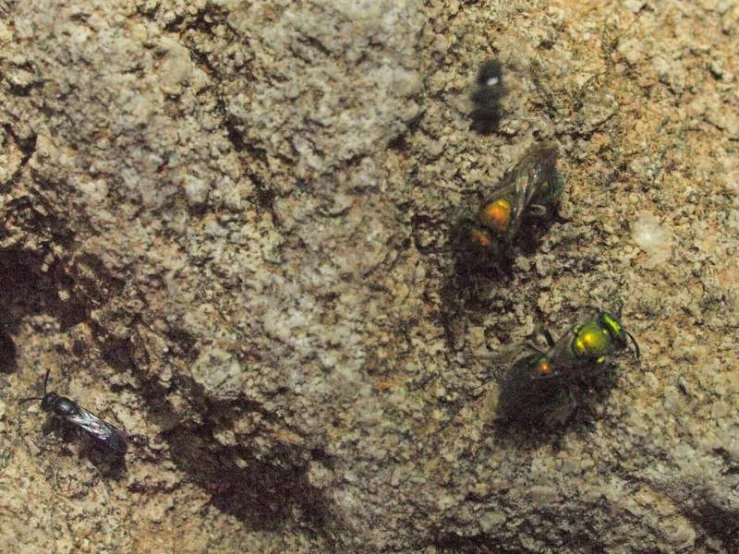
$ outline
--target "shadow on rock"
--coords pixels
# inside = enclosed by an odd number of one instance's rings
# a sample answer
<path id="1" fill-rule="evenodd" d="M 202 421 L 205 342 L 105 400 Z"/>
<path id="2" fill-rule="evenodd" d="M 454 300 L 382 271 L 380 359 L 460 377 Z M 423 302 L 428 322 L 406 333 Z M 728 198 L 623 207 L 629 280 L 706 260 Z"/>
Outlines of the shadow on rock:
<path id="1" fill-rule="evenodd" d="M 203 437 L 207 429 L 179 427 L 163 436 L 170 446 L 170 453 L 173 461 L 191 476 L 192 480 L 212 494 L 211 504 L 220 510 L 236 517 L 254 529 L 265 530 L 277 530 L 289 521 L 296 521 L 301 526 L 319 535 L 331 535 L 325 531 L 333 518 L 328 502 L 323 494 L 308 482 L 306 465 L 297 464 L 295 459 L 303 456 L 303 452 L 290 452 L 286 446 L 283 452 L 271 452 L 269 460 L 259 460 L 245 448 L 239 446 L 225 447 Z"/>
<path id="2" fill-rule="evenodd" d="M 6 331 L 4 325 L 0 322 L 0 373 L 12 373 L 16 372 L 18 368 L 16 359 L 17 355 L 15 345 L 10 335 Z"/>
<path id="3" fill-rule="evenodd" d="M 469 242 L 469 236 L 473 228 L 472 221 L 464 219 L 455 224 L 451 229 L 449 242 L 452 246 L 452 266 L 445 277 L 440 291 L 442 324 L 447 338 L 447 343 L 455 350 L 469 320 L 487 314 L 489 310 L 489 294 L 492 287 L 503 285 L 510 280 L 513 273 L 508 258 L 495 259 L 487 252 L 482 251 Z"/>
<path id="4" fill-rule="evenodd" d="M 532 378 L 528 367 L 524 363 L 515 365 L 503 375 L 499 384 L 499 394 L 496 423 L 497 433 L 502 436 L 523 435 L 533 440 L 550 440 L 552 435 L 558 436 L 570 429 L 583 429 L 591 425 L 598 417 L 608 399 L 617 380 L 616 370 L 612 367 L 603 368 L 597 373 L 572 379 L 553 378 L 549 379 L 538 379 Z"/>

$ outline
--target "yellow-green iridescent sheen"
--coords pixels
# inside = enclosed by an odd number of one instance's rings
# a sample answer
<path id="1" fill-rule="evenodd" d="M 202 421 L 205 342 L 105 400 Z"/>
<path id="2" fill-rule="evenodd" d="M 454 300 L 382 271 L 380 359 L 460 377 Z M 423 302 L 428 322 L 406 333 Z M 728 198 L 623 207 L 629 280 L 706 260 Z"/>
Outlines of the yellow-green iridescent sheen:
<path id="1" fill-rule="evenodd" d="M 621 325 L 618 321 L 608 314 L 604 312 L 601 315 L 602 320 L 608 327 L 614 336 L 618 337 L 622 337 L 622 329 Z"/>
<path id="2" fill-rule="evenodd" d="M 610 353 L 612 349 L 612 340 L 607 330 L 601 327 L 595 321 L 582 324 L 576 331 L 572 344 L 572 349 L 576 356 L 581 357 L 592 357 L 596 358 L 604 356 Z"/>

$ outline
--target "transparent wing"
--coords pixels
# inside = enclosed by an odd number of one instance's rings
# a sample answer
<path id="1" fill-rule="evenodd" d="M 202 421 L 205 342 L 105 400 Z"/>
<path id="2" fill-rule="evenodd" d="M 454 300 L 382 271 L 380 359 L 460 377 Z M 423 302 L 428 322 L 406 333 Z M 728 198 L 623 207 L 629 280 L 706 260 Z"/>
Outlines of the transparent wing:
<path id="1" fill-rule="evenodd" d="M 561 191 L 561 183 L 556 172 L 557 150 L 553 145 L 546 143 L 542 145 L 536 145 L 530 148 L 516 166 L 506 172 L 501 180 L 494 188 L 484 204 L 488 204 L 499 198 L 507 198 L 511 204 L 511 222 L 505 233 L 504 240 L 509 241 L 517 234 L 523 217 L 529 206 L 533 203 L 542 204 L 545 208 L 557 201 Z"/>
<path id="2" fill-rule="evenodd" d="M 519 190 L 519 194 L 524 200 L 526 206 L 534 202 L 546 205 L 556 200 L 561 193 L 560 182 L 556 171 L 557 151 L 555 146 L 546 143 L 542 145 L 536 145 L 529 149 L 525 156 L 514 169 Z"/>
<path id="3" fill-rule="evenodd" d="M 123 432 L 89 412 L 82 407 L 78 407 L 77 413 L 66 416 L 67 421 L 80 427 L 93 437 L 102 442 L 109 448 L 117 452 L 122 454 L 126 452 L 128 444 L 127 437 Z"/>

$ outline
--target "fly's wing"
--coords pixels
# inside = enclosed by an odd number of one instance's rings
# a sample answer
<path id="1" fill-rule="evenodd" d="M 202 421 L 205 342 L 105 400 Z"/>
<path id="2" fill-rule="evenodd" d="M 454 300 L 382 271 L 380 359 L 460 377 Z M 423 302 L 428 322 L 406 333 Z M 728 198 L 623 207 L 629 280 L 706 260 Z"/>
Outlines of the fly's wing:
<path id="1" fill-rule="evenodd" d="M 498 412 L 500 419 L 515 425 L 522 425 L 526 426 L 539 425 L 546 421 L 548 414 L 556 404 L 561 390 L 552 379 L 534 377 L 534 373 L 537 362 L 545 355 L 540 352 L 533 352 L 517 360 L 499 382 L 499 395 Z"/>
<path id="2" fill-rule="evenodd" d="M 546 143 L 541 145 L 537 145 L 530 148 L 523 160 L 516 166 L 516 170 L 519 175 L 519 181 L 526 182 L 525 189 L 525 200 L 526 206 L 534 204 L 546 207 L 554 205 L 559 199 L 563 186 L 561 179 L 556 169 L 557 151 L 555 146 Z"/>
<path id="3" fill-rule="evenodd" d="M 525 211 L 533 202 L 546 206 L 554 203 L 558 198 L 561 192 L 560 182 L 556 170 L 557 151 L 555 146 L 547 143 L 532 146 L 518 163 L 511 169 L 507 171 L 486 202 L 488 204 L 499 198 L 509 198 L 512 207 L 510 223 L 504 237 L 505 242 L 510 242 L 518 232 Z"/>
<path id="4" fill-rule="evenodd" d="M 128 445 L 128 439 L 124 433 L 81 407 L 80 406 L 78 412 L 70 415 L 66 417 L 67 421 L 80 427 L 93 437 L 103 443 L 110 449 L 122 455 L 127 451 Z"/>

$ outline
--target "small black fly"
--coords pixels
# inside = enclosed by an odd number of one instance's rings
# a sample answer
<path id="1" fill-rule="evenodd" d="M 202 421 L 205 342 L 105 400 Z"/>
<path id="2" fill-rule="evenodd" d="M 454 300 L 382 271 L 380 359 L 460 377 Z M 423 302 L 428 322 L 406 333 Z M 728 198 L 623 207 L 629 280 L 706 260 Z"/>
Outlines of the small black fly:
<path id="1" fill-rule="evenodd" d="M 485 134 L 497 131 L 501 118 L 501 109 L 500 100 L 507 92 L 503 84 L 502 67 L 498 60 L 488 60 L 482 64 L 478 72 L 476 80 L 476 86 L 471 95 L 471 99 L 474 106 L 470 116 L 473 121 L 473 127 L 478 131 Z"/>
<path id="2" fill-rule="evenodd" d="M 83 408 L 77 403 L 70 399 L 59 395 L 53 392 L 47 392 L 47 387 L 50 371 L 47 370 L 44 382 L 44 397 L 33 397 L 22 399 L 20 403 L 35 400 L 41 400 L 41 409 L 46 411 L 82 429 L 110 450 L 121 456 L 125 454 L 128 448 L 128 438 L 125 433 L 94 415 Z"/>

